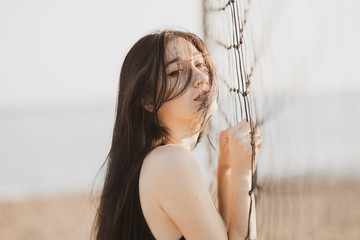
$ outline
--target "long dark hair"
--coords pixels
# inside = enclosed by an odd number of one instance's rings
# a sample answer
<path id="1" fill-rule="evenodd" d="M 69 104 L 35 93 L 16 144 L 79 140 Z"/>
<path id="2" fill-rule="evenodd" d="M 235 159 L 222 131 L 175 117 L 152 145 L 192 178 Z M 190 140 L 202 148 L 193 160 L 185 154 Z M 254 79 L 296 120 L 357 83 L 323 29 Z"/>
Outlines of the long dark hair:
<path id="1" fill-rule="evenodd" d="M 136 207 L 136 202 L 138 195 L 138 186 L 140 170 L 144 159 L 149 152 L 158 146 L 166 144 L 169 136 L 166 128 L 159 125 L 157 110 L 166 102 L 183 95 L 190 84 L 191 75 L 185 84 L 178 82 L 171 89 L 166 80 L 165 65 L 165 49 L 167 42 L 175 38 L 183 38 L 190 42 L 203 55 L 208 71 L 211 89 L 206 98 L 202 103 L 197 112 L 203 119 L 199 133 L 197 144 L 202 136 L 208 119 L 207 112 L 211 104 L 217 96 L 217 87 L 214 78 L 214 71 L 210 55 L 203 41 L 196 35 L 188 32 L 168 30 L 149 34 L 138 40 L 130 50 L 124 60 L 120 74 L 116 115 L 111 149 L 103 166 L 107 167 L 105 180 L 94 224 L 93 232 L 97 240 L 126 239 L 135 239 L 139 234 L 139 230 L 136 225 L 138 213 Z M 144 108 L 144 100 L 152 102 L 153 111 L 149 111 Z"/>

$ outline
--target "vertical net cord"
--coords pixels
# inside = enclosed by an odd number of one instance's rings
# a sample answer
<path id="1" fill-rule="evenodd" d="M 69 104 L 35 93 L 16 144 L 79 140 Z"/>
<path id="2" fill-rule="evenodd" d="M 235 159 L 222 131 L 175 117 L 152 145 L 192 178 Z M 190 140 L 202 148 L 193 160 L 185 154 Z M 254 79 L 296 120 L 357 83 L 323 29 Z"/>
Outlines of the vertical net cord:
<path id="1" fill-rule="evenodd" d="M 251 187 L 249 191 L 250 203 L 248 217 L 248 227 L 245 239 L 249 240 L 251 232 L 257 231 L 256 230 L 252 231 L 250 221 L 251 223 L 252 216 L 255 212 L 255 193 L 254 191 L 257 187 L 256 180 L 257 172 L 255 161 L 256 153 L 254 139 L 255 127 L 251 119 L 252 117 L 249 98 L 248 99 L 250 80 L 249 79 L 253 72 L 254 66 L 252 66 L 249 74 L 246 73 L 246 57 L 244 53 L 244 44 L 243 33 L 246 22 L 246 18 L 248 9 L 241 11 L 240 2 L 235 0 L 229 0 L 224 7 L 216 8 L 205 8 L 205 11 L 213 12 L 226 11 L 227 8 L 230 8 L 232 29 L 231 45 L 229 46 L 211 36 L 206 36 L 208 37 L 216 39 L 214 42 L 229 51 L 233 51 L 233 59 L 235 67 L 236 83 L 237 87 L 232 87 L 227 81 L 226 79 L 220 79 L 225 85 L 231 93 L 234 93 L 235 121 L 239 123 L 239 116 L 238 111 L 240 110 L 241 119 L 245 113 L 246 122 L 250 122 L 250 130 L 252 151 L 251 162 Z M 224 117 L 227 123 L 229 122 L 226 112 L 220 112 Z M 244 12 L 244 19 L 241 19 L 240 12 Z M 242 100 L 244 104 L 244 110 L 242 106 Z M 250 0 L 248 0 L 248 4 L 249 6 Z M 256 62 L 256 55 L 255 57 L 255 64 Z"/>
<path id="2" fill-rule="evenodd" d="M 244 103 L 245 111 L 246 121 L 250 121 L 251 147 L 252 148 L 251 163 L 251 188 L 249 192 L 250 202 L 248 220 L 248 228 L 247 233 L 245 239 L 250 239 L 251 225 L 250 223 L 253 212 L 255 198 L 254 193 L 256 179 L 255 150 L 254 135 L 255 129 L 251 120 L 251 114 L 250 105 L 248 97 L 248 92 L 249 94 L 248 88 L 249 84 L 248 84 L 248 79 L 246 78 L 243 45 L 244 41 L 242 36 L 245 24 L 245 19 L 243 23 L 240 18 L 239 9 L 239 4 L 235 4 L 235 1 L 232 1 L 232 5 L 234 9 L 234 16 L 236 12 L 235 20 L 237 18 L 237 23 L 235 27 L 235 32 L 237 40 L 236 45 L 236 51 L 238 52 L 239 62 L 240 67 L 241 75 L 242 94 Z M 244 83 L 245 78 L 247 83 Z M 238 94 L 239 98 L 240 96 L 239 92 Z"/>
<path id="3" fill-rule="evenodd" d="M 255 198 L 254 193 L 256 178 L 255 152 L 254 135 L 254 128 L 253 124 L 250 120 L 251 118 L 251 114 L 250 105 L 248 97 L 248 80 L 245 71 L 245 66 L 243 46 L 243 32 L 246 20 L 241 21 L 239 11 L 239 4 L 235 4 L 235 0 L 231 0 L 231 4 L 234 22 L 234 26 L 236 42 L 233 44 L 233 48 L 236 53 L 237 62 L 236 66 L 240 65 L 239 66 L 240 72 L 240 78 L 238 73 L 237 75 L 238 86 L 240 87 L 240 80 L 242 89 L 241 94 L 243 96 L 245 117 L 248 122 L 250 121 L 252 154 L 251 159 L 251 188 L 249 192 L 250 202 L 248 218 L 248 225 L 247 234 L 245 238 L 246 240 L 250 239 L 251 225 L 250 223 L 253 212 Z M 239 87 L 237 91 L 238 98 L 240 98 L 240 92 Z M 246 83 L 243 81 L 246 80 Z"/>

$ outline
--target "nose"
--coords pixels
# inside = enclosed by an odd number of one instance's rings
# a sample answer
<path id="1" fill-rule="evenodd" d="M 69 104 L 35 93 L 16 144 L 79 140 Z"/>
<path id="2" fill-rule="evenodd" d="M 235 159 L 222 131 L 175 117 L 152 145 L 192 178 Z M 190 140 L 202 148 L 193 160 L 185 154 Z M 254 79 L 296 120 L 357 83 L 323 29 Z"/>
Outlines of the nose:
<path id="1" fill-rule="evenodd" d="M 205 73 L 199 69 L 195 67 L 194 67 L 192 71 L 192 79 L 193 77 L 194 87 L 196 88 L 200 87 L 206 84 L 209 85 L 209 77 L 207 73 Z"/>

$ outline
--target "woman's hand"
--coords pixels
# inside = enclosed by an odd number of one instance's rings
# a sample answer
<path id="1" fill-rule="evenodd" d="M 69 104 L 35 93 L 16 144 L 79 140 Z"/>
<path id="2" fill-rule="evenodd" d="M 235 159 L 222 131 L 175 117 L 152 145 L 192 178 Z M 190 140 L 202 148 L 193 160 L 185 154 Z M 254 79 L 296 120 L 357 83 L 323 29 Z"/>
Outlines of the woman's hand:
<path id="1" fill-rule="evenodd" d="M 218 167 L 225 169 L 237 169 L 241 171 L 247 171 L 251 170 L 251 158 L 252 154 L 251 135 L 250 122 L 247 122 L 246 119 L 242 119 L 239 123 L 225 130 L 220 133 L 219 146 L 219 160 Z M 251 124 L 254 130 L 253 139 L 255 146 L 255 155 L 257 150 L 261 148 L 262 144 L 262 139 L 260 131 L 255 122 L 253 118 L 251 118 Z"/>

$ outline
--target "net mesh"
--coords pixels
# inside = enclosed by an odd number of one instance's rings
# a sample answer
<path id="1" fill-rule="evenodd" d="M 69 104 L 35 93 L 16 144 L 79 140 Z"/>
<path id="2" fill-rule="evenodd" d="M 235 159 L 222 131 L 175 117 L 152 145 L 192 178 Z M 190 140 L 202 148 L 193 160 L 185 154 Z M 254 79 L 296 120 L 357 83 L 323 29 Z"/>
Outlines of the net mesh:
<path id="1" fill-rule="evenodd" d="M 318 42 L 312 43 L 304 37 L 314 33 L 317 29 L 307 26 L 301 34 L 297 33 L 296 24 L 291 15 L 302 9 L 294 1 L 272 0 L 233 0 L 228 1 L 203 0 L 204 23 L 204 39 L 212 55 L 219 83 L 220 91 L 218 110 L 210 122 L 210 138 L 215 141 L 213 145 L 218 146 L 218 137 L 220 131 L 234 125 L 242 119 L 255 118 L 263 137 L 263 145 L 256 157 L 257 165 L 253 164 L 253 175 L 251 195 L 252 200 L 256 199 L 257 239 L 303 239 L 303 237 L 321 239 L 359 239 L 360 233 L 357 229 L 355 220 L 360 218 L 359 208 L 349 208 L 356 203 L 354 199 L 360 197 L 358 170 L 351 170 L 351 166 L 358 166 L 359 154 L 350 155 L 348 151 L 340 151 L 348 162 L 339 164 L 339 159 L 332 155 L 324 142 L 330 140 L 320 138 L 328 132 L 333 131 L 334 123 L 329 122 L 329 112 L 321 112 L 328 98 L 318 98 L 304 94 L 309 76 L 315 72 L 312 59 L 319 60 L 322 51 L 309 53 L 305 51 L 306 47 L 317 46 Z M 208 168 L 209 176 L 216 176 L 217 150 L 208 145 L 209 157 Z M 322 5 L 318 3 L 308 7 L 309 12 L 304 12 L 298 16 L 311 18 Z M 210 192 L 216 202 L 216 184 L 214 179 L 210 179 Z M 255 206 L 252 202 L 249 215 L 254 214 Z M 339 142 L 328 142 L 333 147 Z M 327 121 L 327 124 L 320 124 L 316 121 Z M 318 21 L 313 20 L 313 26 L 317 26 Z M 340 133 L 333 133 L 339 136 L 345 136 Z M 344 115 L 346 109 L 340 109 Z M 344 228 L 352 230 L 344 232 Z"/>

